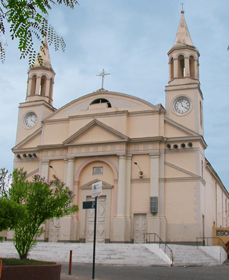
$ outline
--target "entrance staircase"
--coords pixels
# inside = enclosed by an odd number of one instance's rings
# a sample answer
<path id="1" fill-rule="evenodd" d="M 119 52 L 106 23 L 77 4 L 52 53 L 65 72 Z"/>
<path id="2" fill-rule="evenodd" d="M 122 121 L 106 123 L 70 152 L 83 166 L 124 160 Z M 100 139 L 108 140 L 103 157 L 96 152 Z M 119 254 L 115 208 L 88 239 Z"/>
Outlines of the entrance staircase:
<path id="1" fill-rule="evenodd" d="M 171 261 L 167 255 L 155 244 L 120 244 L 114 243 L 104 244 L 98 243 L 96 246 L 96 264 L 117 265 L 150 266 L 171 266 Z M 66 243 L 44 242 L 38 242 L 31 250 L 29 254 L 29 258 L 33 259 L 49 261 L 54 261 L 60 263 L 68 262 L 69 258 L 70 250 L 72 250 L 72 262 L 77 263 L 92 263 L 93 244 L 89 243 L 84 244 L 82 243 Z M 201 250 L 194 246 L 174 245 L 170 244 L 169 247 L 173 250 L 174 260 L 174 266 L 187 266 L 220 265 L 221 263 L 209 255 L 208 255 Z M 17 252 L 12 242 L 8 241 L 0 242 L 0 258 L 18 258 Z"/>

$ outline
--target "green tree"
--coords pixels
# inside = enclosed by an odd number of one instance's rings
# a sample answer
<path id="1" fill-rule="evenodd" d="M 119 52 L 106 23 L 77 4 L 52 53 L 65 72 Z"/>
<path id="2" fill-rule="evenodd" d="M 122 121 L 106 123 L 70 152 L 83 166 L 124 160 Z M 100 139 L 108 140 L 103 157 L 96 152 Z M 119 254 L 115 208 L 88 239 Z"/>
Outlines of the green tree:
<path id="1" fill-rule="evenodd" d="M 11 229 L 16 226 L 17 223 L 19 219 L 23 216 L 24 212 L 24 207 L 13 201 L 9 200 L 8 194 L 9 186 L 11 181 L 12 175 L 5 168 L 1 168 L 0 171 L 0 232 L 4 230 Z"/>
<path id="2" fill-rule="evenodd" d="M 7 0 L 0 0 L 0 59 L 3 63 L 5 59 L 5 51 L 4 44 L 6 44 L 6 40 L 4 39 L 4 35 L 6 31 L 5 24 L 8 23 L 10 24 L 9 31 L 12 39 L 19 38 L 19 43 L 18 47 L 20 51 L 20 58 L 29 57 L 29 64 L 33 65 L 36 59 L 37 54 L 33 47 L 34 37 L 39 40 L 43 45 L 43 39 L 46 35 L 49 44 L 54 43 L 55 50 L 59 50 L 59 46 L 64 51 L 66 45 L 62 37 L 59 36 L 48 22 L 47 18 L 48 12 L 52 7 L 52 5 L 63 4 L 68 7 L 72 9 L 79 3 L 75 0 Z"/>
<path id="3" fill-rule="evenodd" d="M 13 173 L 13 182 L 9 192 L 9 199 L 19 204 L 23 205 L 25 211 L 23 217 L 18 222 L 14 228 L 14 237 L 15 247 L 21 259 L 26 258 L 29 251 L 36 242 L 36 237 L 41 235 L 43 231 L 43 226 L 44 222 L 55 217 L 59 218 L 72 213 L 78 211 L 78 206 L 72 205 L 73 194 L 57 177 L 51 182 L 45 180 L 39 175 L 34 175 L 31 183 L 26 180 L 26 173 L 22 170 L 15 169 Z"/>
<path id="4" fill-rule="evenodd" d="M 10 200 L 6 198 L 0 198 L 0 232 L 4 230 L 11 229 L 15 228 L 16 227 L 19 220 L 22 219 L 25 213 L 25 209 L 24 209 L 23 205 L 20 205 L 15 202 Z"/>
<path id="5" fill-rule="evenodd" d="M 0 198 L 4 193 L 4 192 L 8 190 L 11 180 L 12 176 L 8 171 L 6 168 L 0 168 Z"/>

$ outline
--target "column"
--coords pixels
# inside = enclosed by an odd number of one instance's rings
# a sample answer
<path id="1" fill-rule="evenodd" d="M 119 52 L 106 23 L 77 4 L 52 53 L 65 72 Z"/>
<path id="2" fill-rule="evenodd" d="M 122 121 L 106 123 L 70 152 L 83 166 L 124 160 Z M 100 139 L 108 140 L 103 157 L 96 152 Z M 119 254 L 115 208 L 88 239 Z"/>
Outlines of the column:
<path id="1" fill-rule="evenodd" d="M 41 162 L 40 169 L 40 173 L 41 177 L 45 177 L 45 179 L 49 180 L 49 161 L 45 161 L 47 162 Z M 50 220 L 49 220 L 45 222 L 45 227 L 44 225 L 45 230 L 44 235 L 44 240 L 50 240 L 51 229 L 50 228 Z"/>
<path id="2" fill-rule="evenodd" d="M 126 189 L 125 191 L 126 183 L 126 156 L 122 156 L 119 156 L 119 174 L 118 185 L 118 189 L 117 212 L 117 217 L 125 217 L 125 197 Z"/>
<path id="3" fill-rule="evenodd" d="M 164 178 L 164 150 L 161 150 L 160 152 L 159 165 L 160 163 L 159 176 L 159 206 L 158 213 L 159 211 L 160 227 L 160 236 L 163 241 L 166 241 L 167 224 L 165 216 L 165 184 L 163 179 L 160 183 L 160 178 Z"/>
<path id="4" fill-rule="evenodd" d="M 67 165 L 67 169 L 66 182 L 66 186 L 68 186 L 71 191 L 73 191 L 74 179 L 74 175 L 75 159 L 73 158 L 69 159 L 68 158 Z"/>
<path id="5" fill-rule="evenodd" d="M 27 97 L 31 95 L 31 92 L 32 80 L 31 78 L 28 78 L 27 91 Z"/>
<path id="6" fill-rule="evenodd" d="M 174 58 L 174 78 L 177 78 L 178 76 L 178 59 L 176 58 Z"/>
<path id="7" fill-rule="evenodd" d="M 126 156 L 124 155 L 120 155 L 119 158 L 119 169 L 118 167 L 119 173 L 118 181 L 117 202 L 117 216 L 113 219 L 112 240 L 114 242 L 125 242 L 125 232 L 126 226 L 125 222 L 126 208 L 125 204 L 126 202 Z"/>
<path id="8" fill-rule="evenodd" d="M 199 79 L 199 69 L 198 65 L 199 67 L 198 59 L 195 59 L 194 62 L 194 72 L 195 70 L 194 77 L 197 79 Z"/>
<path id="9" fill-rule="evenodd" d="M 189 57 L 185 57 L 185 73 L 184 77 L 190 77 L 190 68 L 189 65 L 190 67 L 189 62 Z"/>
<path id="10" fill-rule="evenodd" d="M 45 96 L 49 97 L 50 86 L 50 82 L 51 82 L 50 78 L 47 78 L 46 81 Z"/>
<path id="11" fill-rule="evenodd" d="M 74 186 L 74 178 L 75 162 L 75 158 L 71 158 L 66 161 L 66 187 L 67 185 L 72 192 L 73 192 L 74 196 L 73 200 L 73 204 L 77 205 L 77 199 L 78 185 L 76 186 Z M 68 221 L 69 225 L 70 229 L 70 235 L 69 237 L 71 241 L 76 241 L 77 239 L 77 230 L 78 224 L 77 217 L 77 213 L 73 213 L 70 220 L 68 216 L 68 220 L 67 222 L 66 220 L 66 225 Z"/>
<path id="12" fill-rule="evenodd" d="M 40 89 L 41 77 L 37 77 L 36 84 L 35 95 L 39 95 L 40 93 Z"/>
<path id="13" fill-rule="evenodd" d="M 126 201 L 125 205 L 126 213 L 126 225 L 125 236 L 125 240 L 126 242 L 131 241 L 131 204 L 131 162 L 132 156 L 127 156 L 126 167 Z"/>

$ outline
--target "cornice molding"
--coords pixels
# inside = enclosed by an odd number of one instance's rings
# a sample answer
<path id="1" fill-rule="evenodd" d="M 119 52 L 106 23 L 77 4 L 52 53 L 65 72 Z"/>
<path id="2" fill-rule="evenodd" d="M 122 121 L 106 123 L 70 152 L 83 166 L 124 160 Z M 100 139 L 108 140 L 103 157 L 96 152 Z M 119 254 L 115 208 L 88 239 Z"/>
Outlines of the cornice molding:
<path id="1" fill-rule="evenodd" d="M 136 179 L 131 179 L 131 183 L 150 183 L 150 178 L 138 178 Z"/>
<path id="2" fill-rule="evenodd" d="M 197 181 L 201 181 L 203 185 L 206 185 L 206 182 L 201 178 L 203 177 L 198 176 L 200 177 L 182 177 L 166 178 L 160 178 L 159 181 L 162 182 L 166 183 L 167 182 L 182 182 Z"/>
<path id="3" fill-rule="evenodd" d="M 201 176 L 195 174 L 182 168 L 175 165 L 171 163 L 165 161 L 165 163 L 164 161 L 165 165 L 169 166 L 175 169 L 188 175 L 192 177 L 199 178 L 201 178 Z"/>
<path id="4" fill-rule="evenodd" d="M 50 109 L 51 109 L 54 113 L 57 109 L 47 102 L 48 101 L 42 100 L 36 100 L 32 101 L 28 101 L 20 103 L 19 104 L 19 108 L 22 108 L 31 107 L 43 105 L 49 108 Z M 39 95 L 32 95 L 35 96 L 41 96 Z M 29 95 L 28 97 L 30 97 Z"/>
<path id="5" fill-rule="evenodd" d="M 38 168 L 33 171 L 27 174 L 26 173 L 26 178 L 27 178 L 39 172 L 39 168 Z"/>

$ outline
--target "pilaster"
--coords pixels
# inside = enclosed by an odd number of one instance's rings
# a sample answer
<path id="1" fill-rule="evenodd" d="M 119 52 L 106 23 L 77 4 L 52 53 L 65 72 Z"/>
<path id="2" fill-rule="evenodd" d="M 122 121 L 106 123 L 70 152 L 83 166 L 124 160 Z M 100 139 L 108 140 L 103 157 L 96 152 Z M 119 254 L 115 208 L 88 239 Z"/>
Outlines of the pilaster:
<path id="1" fill-rule="evenodd" d="M 150 196 L 159 196 L 159 151 L 158 153 L 150 155 Z"/>
<path id="2" fill-rule="evenodd" d="M 45 161 L 47 162 L 41 162 L 41 176 L 44 177 L 46 178 L 44 179 L 48 179 L 49 171 L 49 161 Z"/>

